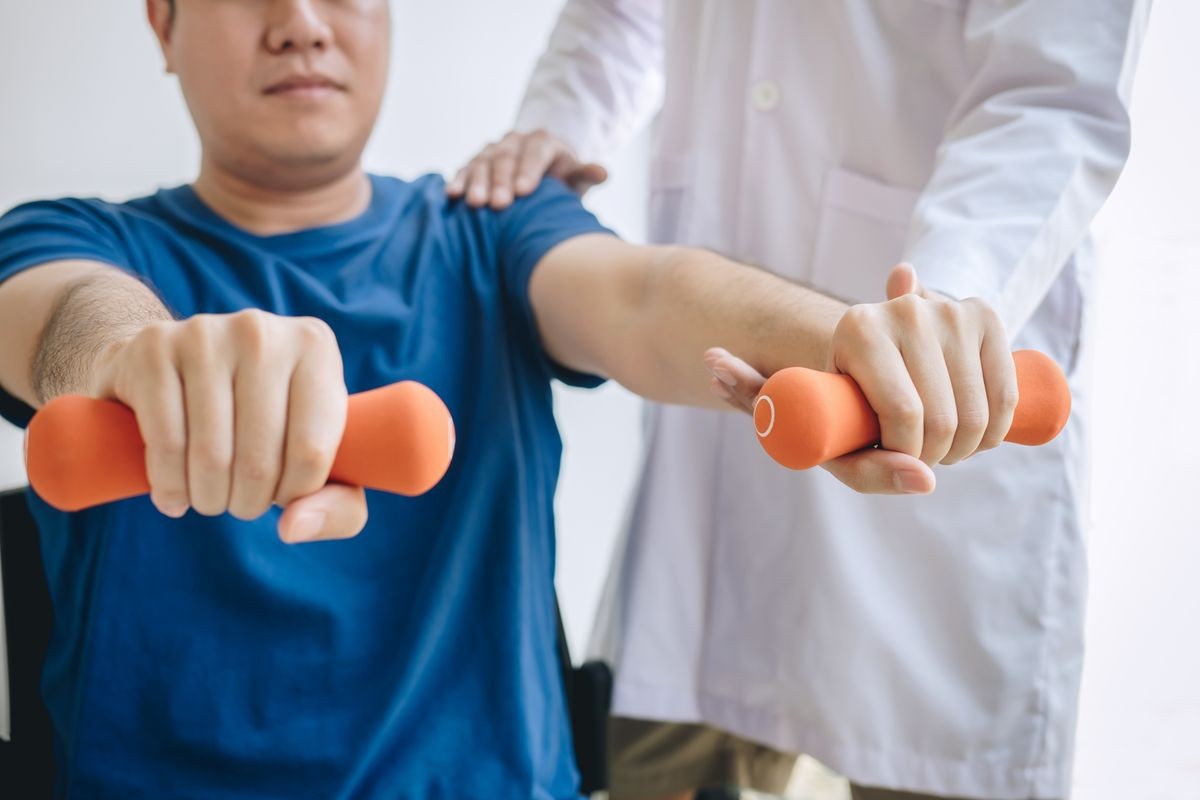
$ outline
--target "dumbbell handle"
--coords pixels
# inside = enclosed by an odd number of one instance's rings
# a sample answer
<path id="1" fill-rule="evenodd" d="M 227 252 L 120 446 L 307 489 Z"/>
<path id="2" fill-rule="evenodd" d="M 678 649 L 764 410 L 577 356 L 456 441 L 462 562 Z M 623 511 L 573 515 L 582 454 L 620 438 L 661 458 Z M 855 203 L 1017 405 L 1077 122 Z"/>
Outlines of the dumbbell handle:
<path id="1" fill-rule="evenodd" d="M 133 411 L 122 403 L 66 394 L 46 403 L 29 422 L 26 439 L 26 467 L 32 488 L 49 504 L 63 511 L 73 511 L 148 493 L 150 488 L 145 467 L 145 446 Z M 442 401 L 430 388 L 410 380 L 349 396 L 344 434 L 329 476 L 331 481 L 407 495 L 421 495 L 439 482 L 450 465 L 456 436 L 450 413 Z"/>
<path id="2" fill-rule="evenodd" d="M 832 459 L 878 443 L 880 438 L 879 420 L 855 381 L 850 376 L 794 367 L 782 370 L 767 380 L 755 401 L 752 415 L 760 444 L 772 458 L 784 466 L 794 469 L 807 469 Z M 1071 402 L 1069 387 L 1062 370 L 1047 356 L 1032 349 L 1013 353 L 1017 376 L 1019 400 L 1006 441 L 1026 445 L 1039 445 L 1051 441 L 1064 427 L 1070 414 Z"/>

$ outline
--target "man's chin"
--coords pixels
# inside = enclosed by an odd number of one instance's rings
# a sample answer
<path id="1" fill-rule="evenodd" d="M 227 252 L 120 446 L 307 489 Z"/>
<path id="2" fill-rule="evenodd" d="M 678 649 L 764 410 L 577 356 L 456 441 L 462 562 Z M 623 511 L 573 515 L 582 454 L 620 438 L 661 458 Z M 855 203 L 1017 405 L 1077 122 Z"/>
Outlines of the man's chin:
<path id="1" fill-rule="evenodd" d="M 339 143 L 321 143 L 309 141 L 275 142 L 259 148 L 259 159 L 273 173 L 281 177 L 305 183 L 324 180 L 332 173 L 340 173 L 358 163 L 361 153 L 361 147 Z"/>

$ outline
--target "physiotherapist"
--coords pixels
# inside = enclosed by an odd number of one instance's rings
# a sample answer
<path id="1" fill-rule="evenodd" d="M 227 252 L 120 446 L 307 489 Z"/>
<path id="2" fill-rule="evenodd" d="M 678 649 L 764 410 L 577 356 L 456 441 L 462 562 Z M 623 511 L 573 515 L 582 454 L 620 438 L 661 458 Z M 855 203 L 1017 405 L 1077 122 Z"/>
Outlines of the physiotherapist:
<path id="1" fill-rule="evenodd" d="M 937 491 L 922 497 L 856 496 L 825 471 L 780 471 L 745 434 L 746 418 L 681 407 L 651 406 L 642 474 L 595 632 L 593 649 L 613 662 L 616 678 L 611 735 L 613 797 L 687 797 L 698 787 L 731 783 L 779 793 L 799 753 L 809 753 L 850 778 L 855 798 L 1062 798 L 1068 796 L 1084 640 L 1089 331 L 1094 270 L 1086 231 L 1122 170 L 1130 146 L 1129 87 L 1149 4 L 1135 0 L 691 0 L 569 0 L 537 66 L 511 133 L 466 165 L 448 188 L 472 203 L 504 207 L 549 171 L 582 190 L 605 178 L 600 164 L 656 114 L 649 214 L 652 240 L 700 246 L 778 269 L 783 276 L 853 302 L 878 301 L 892 266 L 908 261 L 929 292 L 998 311 L 1014 347 L 1048 352 L 1066 371 L 1076 400 L 1071 421 L 1056 441 L 1042 448 L 1003 447 L 974 457 L 954 470 L 936 470 Z M 884 441 L 934 464 L 951 464 L 973 449 L 970 421 L 930 412 L 919 419 L 927 435 L 957 422 L 960 430 L 948 449 Z M 709 367 L 732 393 L 752 375 L 731 357 Z M 914 288 L 902 271 L 889 294 Z"/>

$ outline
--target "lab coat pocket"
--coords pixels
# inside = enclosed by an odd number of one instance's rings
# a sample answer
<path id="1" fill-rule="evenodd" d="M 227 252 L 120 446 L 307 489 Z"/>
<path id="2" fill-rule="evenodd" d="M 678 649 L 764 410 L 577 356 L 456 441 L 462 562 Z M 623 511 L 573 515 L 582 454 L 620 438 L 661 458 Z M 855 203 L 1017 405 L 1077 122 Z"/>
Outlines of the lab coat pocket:
<path id="1" fill-rule="evenodd" d="M 674 243 L 686 240 L 688 207 L 691 196 L 690 188 L 693 182 L 692 159 L 687 155 L 675 155 L 655 159 L 650 166 L 649 235 L 653 243 Z"/>
<path id="2" fill-rule="evenodd" d="M 889 272 L 902 258 L 911 215 L 919 195 L 918 191 L 888 184 L 845 170 L 834 168 L 828 172 L 822 194 L 820 215 L 814 248 L 812 280 L 814 288 L 851 303 L 878 302 L 886 299 L 886 279 Z"/>

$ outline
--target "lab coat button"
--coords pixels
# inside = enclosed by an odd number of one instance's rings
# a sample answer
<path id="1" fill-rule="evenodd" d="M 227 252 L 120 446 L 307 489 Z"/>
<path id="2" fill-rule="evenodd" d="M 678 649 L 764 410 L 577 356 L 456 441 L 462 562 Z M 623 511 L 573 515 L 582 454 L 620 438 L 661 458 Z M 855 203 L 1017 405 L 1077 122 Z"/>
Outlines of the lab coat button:
<path id="1" fill-rule="evenodd" d="M 769 112 L 777 107 L 780 97 L 780 91 L 778 86 L 774 81 L 766 80 L 757 83 L 752 87 L 751 97 L 754 107 L 760 111 Z"/>

